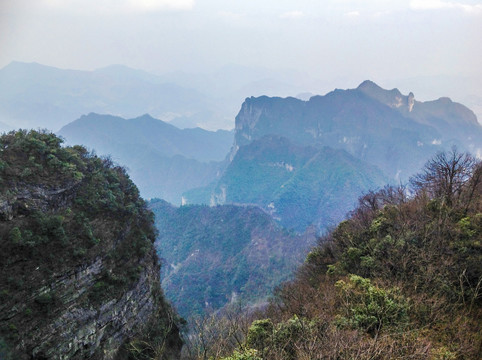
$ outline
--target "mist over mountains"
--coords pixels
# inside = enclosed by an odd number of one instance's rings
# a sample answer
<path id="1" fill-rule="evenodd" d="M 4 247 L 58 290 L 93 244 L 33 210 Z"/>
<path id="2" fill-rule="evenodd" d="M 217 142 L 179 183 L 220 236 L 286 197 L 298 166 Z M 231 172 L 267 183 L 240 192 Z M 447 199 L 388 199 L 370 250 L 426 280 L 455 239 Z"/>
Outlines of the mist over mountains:
<path id="1" fill-rule="evenodd" d="M 180 204 L 182 193 L 192 188 L 207 185 L 214 180 L 223 167 L 223 162 L 232 145 L 233 133 L 225 130 L 220 130 L 213 132 L 198 128 L 182 130 L 165 122 L 153 118 L 147 114 L 137 118 L 127 120 L 120 117 L 90 113 L 63 127 L 58 133 L 66 139 L 67 144 L 82 144 L 95 151 L 100 155 L 111 155 L 114 161 L 128 167 L 130 175 L 140 188 L 143 196 L 148 198 L 159 197 L 167 200 L 175 204 Z"/>
<path id="2" fill-rule="evenodd" d="M 299 75 L 280 76 L 265 69 L 254 69 L 238 66 L 225 66 L 214 72 L 205 74 L 169 73 L 161 76 L 119 65 L 113 65 L 92 71 L 86 71 L 61 69 L 36 63 L 13 62 L 0 70 L 0 121 L 9 126 L 5 127 L 0 126 L 0 130 L 7 130 L 11 128 L 45 128 L 55 131 L 83 115 L 93 112 L 131 118 L 147 113 L 157 118 L 168 121 L 181 128 L 232 129 L 234 117 L 243 99 L 247 96 L 267 94 L 279 94 L 288 95 L 303 91 L 303 87 L 293 84 Z"/>
<path id="3" fill-rule="evenodd" d="M 93 112 L 113 114 L 129 117 L 134 117 L 147 112 L 157 117 L 187 117 L 201 112 L 209 115 L 212 121 L 217 116 L 215 107 L 205 95 L 197 91 L 168 82 L 162 78 L 139 70 L 135 70 L 122 66 L 113 66 L 93 71 L 65 70 L 33 63 L 13 62 L 0 70 L 0 120 L 14 127 L 31 128 L 43 127 L 55 131 L 82 115 Z"/>
<path id="4" fill-rule="evenodd" d="M 313 96 L 307 101 L 291 98 L 252 97 L 245 100 L 236 118 L 235 139 L 233 149 L 230 155 L 231 162 L 217 182 L 203 188 L 189 191 L 183 195 L 185 203 L 226 204 L 256 204 L 272 214 L 283 225 L 301 232 L 309 225 L 314 225 L 321 230 L 342 220 L 353 207 L 358 197 L 366 191 L 379 188 L 385 183 L 404 184 L 435 153 L 456 146 L 462 150 L 480 154 L 482 147 L 482 128 L 471 110 L 446 98 L 428 102 L 417 101 L 413 94 L 402 95 L 398 89 L 385 90 L 370 81 L 365 81 L 356 89 L 336 90 L 324 96 Z"/>
<path id="5" fill-rule="evenodd" d="M 310 146 L 304 147 L 292 144 L 287 138 L 274 135 L 267 135 L 241 147 L 211 192 L 195 189 L 184 194 L 184 202 L 192 203 L 221 204 L 255 204 L 262 207 L 287 228 L 302 232 L 310 225 L 315 225 L 319 229 L 338 223 L 353 206 L 359 194 L 384 185 L 388 180 L 378 168 L 358 160 L 344 151 L 326 147 L 319 149 Z"/>
<path id="6" fill-rule="evenodd" d="M 65 250 L 62 256 L 76 266 L 89 254 L 96 262 L 100 253 L 106 262 L 115 262 L 114 272 L 94 262 L 85 269 L 87 277 L 93 271 L 98 275 L 85 301 L 92 309 L 99 298 L 117 296 L 115 291 L 128 290 L 141 273 L 146 255 L 153 261 L 148 278 L 162 296 L 158 283 L 181 315 L 187 318 L 212 312 L 222 313 L 238 302 L 249 307 L 262 305 L 281 283 L 293 278 L 296 269 L 342 256 L 320 247 L 303 260 L 318 236 L 336 228 L 346 252 L 334 266 L 319 270 L 328 277 L 327 269 L 347 269 L 358 261 L 363 276 L 376 269 L 374 259 L 385 260 L 384 249 L 406 249 L 409 243 L 418 252 L 411 230 L 396 241 L 385 232 L 397 226 L 391 210 L 409 203 L 405 190 L 384 186 L 405 184 L 435 153 L 456 148 L 482 155 L 482 127 L 473 111 L 447 97 L 420 102 L 413 93 L 404 94 L 397 89 L 387 90 L 368 80 L 353 89 L 331 91 L 323 96 L 290 85 L 290 75 L 281 80 L 251 70 L 225 67 L 211 77 L 175 73 L 162 77 L 116 65 L 94 71 L 61 70 L 36 64 L 13 63 L 0 71 L 0 132 L 21 126 L 60 128 L 56 135 L 47 131 L 17 131 L 3 135 L 0 167 L 4 215 L 1 240 L 20 260 L 24 253 L 41 260 L 60 261 L 53 256 L 58 249 Z M 460 237 L 460 253 L 467 250 L 464 241 L 476 239 L 480 226 L 479 202 L 473 206 L 471 219 L 458 210 L 450 215 L 454 217 L 451 233 Z M 22 297 L 23 275 L 19 278 L 2 276 L 7 291 L 0 295 L 9 300 Z M 445 201 L 432 202 L 426 195 L 421 203 L 407 206 L 426 214 L 425 221 L 433 211 L 444 211 Z M 344 230 L 348 217 L 367 228 L 359 233 L 366 245 L 355 244 Z M 468 156 L 473 171 L 466 195 L 469 204 L 479 186 L 480 164 Z M 232 122 L 228 115 L 240 106 L 233 131 L 208 131 L 194 125 L 215 126 Z M 177 353 L 181 345 L 177 333 L 177 315 L 161 314 L 175 332 L 171 351 Z M 14 345 L 9 319 L 1 320 L 0 354 L 2 358 L 3 336 Z M 47 314 L 57 300 L 53 284 L 54 296 L 36 298 L 35 310 L 44 307 Z M 299 93 L 297 97 L 271 97 L 258 93 L 262 87 L 270 92 Z M 36 196 L 52 193 L 59 198 L 48 198 L 48 207 L 37 208 Z M 105 221 L 110 215 L 117 230 L 115 236 L 110 236 L 111 226 Z M 67 173 L 66 190 L 54 186 Z M 299 291 L 286 297 L 300 306 L 295 298 L 306 295 Z M 138 300 L 128 302 L 134 305 L 153 294 L 146 290 Z M 157 257 L 162 257 L 162 281 L 158 276 Z M 224 89 L 218 88 L 221 77 L 230 82 Z M 143 223 L 149 236 L 132 225 Z M 104 257 L 106 239 L 112 249 Z M 480 253 L 475 240 L 470 251 Z M 431 236 L 423 225 L 418 233 Z M 45 273 L 53 279 L 50 269 L 45 263 Z M 141 197 L 149 198 L 149 211 Z M 131 316 L 142 324 L 143 317 Z M 92 333 L 102 337 L 102 329 Z M 256 95 L 237 101 L 246 94 Z M 120 254 L 116 245 L 126 248 Z M 389 204 L 385 208 L 377 197 Z M 432 226 L 441 226 L 436 218 Z M 11 265 L 7 256 L 4 267 Z M 67 344 L 65 352 L 74 351 Z M 85 217 L 94 210 L 96 216 Z M 29 189 L 22 190 L 27 180 Z M 48 352 L 55 352 L 49 343 Z"/>
<path id="7" fill-rule="evenodd" d="M 445 98 L 429 102 L 417 102 L 412 94 L 404 97 L 397 89 L 385 90 L 367 80 L 356 89 L 346 90 L 336 90 L 324 96 L 314 96 L 308 101 L 303 101 L 293 98 L 275 98 L 263 97 L 246 99 L 236 119 L 235 149 L 267 134 L 283 135 L 298 145 L 328 146 L 345 150 L 354 156 L 374 164 L 392 178 L 404 181 L 422 166 L 426 159 L 435 152 L 455 145 L 462 149 L 477 153 L 482 147 L 482 128 L 473 112 L 464 106 Z"/>
<path id="8" fill-rule="evenodd" d="M 81 144 L 101 156 L 110 156 L 114 162 L 124 166 L 144 197 L 162 199 L 176 205 L 190 205 L 177 208 L 163 202 L 153 203 L 159 224 L 163 221 L 161 234 L 172 226 L 172 234 L 162 239 L 170 244 L 160 248 L 167 262 L 177 269 L 169 275 L 169 290 L 173 294 L 191 286 L 188 256 L 201 246 L 190 248 L 181 256 L 168 246 L 194 246 L 196 238 L 209 238 L 218 231 L 223 216 L 230 214 L 246 227 L 240 235 L 246 246 L 255 240 L 257 232 L 249 230 L 258 228 L 257 216 L 278 223 L 266 237 L 270 239 L 284 227 L 295 232 L 285 238 L 287 250 L 305 230 L 322 232 L 343 220 L 363 193 L 383 187 L 387 183 L 405 183 L 434 153 L 456 146 L 461 150 L 479 154 L 482 147 L 482 129 L 474 113 L 463 105 L 446 98 L 422 102 L 412 93 L 404 95 L 398 89 L 386 90 L 371 81 L 365 81 L 354 89 L 336 89 L 321 97 L 291 86 L 289 73 L 282 82 L 262 75 L 263 71 L 226 67 L 209 77 L 174 73 L 162 77 L 121 66 L 112 66 L 94 71 L 61 70 L 36 64 L 13 63 L 0 71 L 0 119 L 23 119 L 14 126 L 63 125 L 58 132 L 68 145 Z M 235 131 L 211 131 L 192 127 L 196 123 L 215 121 L 214 112 L 224 113 L 244 93 L 256 94 L 262 88 L 277 91 L 299 93 L 298 97 L 249 97 L 242 103 L 235 120 Z M 287 251 L 280 253 L 289 263 L 273 283 L 264 278 L 265 289 L 284 279 L 299 258 Z M 197 228 L 187 234 L 181 232 L 192 217 L 207 219 L 204 231 Z M 205 294 L 206 302 L 217 308 L 230 301 L 231 293 L 224 293 L 216 300 Z M 190 293 L 197 309 L 204 308 L 198 296 Z M 221 257 L 227 262 L 244 261 L 223 253 Z M 223 77 L 231 81 L 224 90 L 217 87 Z M 211 279 L 217 270 L 206 267 L 206 279 Z M 231 284 L 228 288 L 240 294 L 242 286 Z M 204 259 L 210 259 L 212 248 L 206 247 Z M 157 114 L 168 116 L 170 123 L 157 119 Z M 250 264 L 246 271 L 253 271 L 257 265 Z M 299 251 L 305 251 L 308 246 L 301 243 Z M 211 210 L 198 204 L 216 206 Z"/>

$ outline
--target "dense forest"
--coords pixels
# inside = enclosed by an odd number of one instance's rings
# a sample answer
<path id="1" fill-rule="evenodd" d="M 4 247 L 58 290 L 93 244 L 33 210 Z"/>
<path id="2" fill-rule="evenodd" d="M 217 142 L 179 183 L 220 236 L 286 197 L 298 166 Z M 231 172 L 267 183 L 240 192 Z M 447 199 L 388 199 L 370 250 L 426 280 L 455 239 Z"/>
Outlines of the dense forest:
<path id="1" fill-rule="evenodd" d="M 158 235 L 155 245 L 163 262 L 161 279 L 166 296 L 173 304 L 180 315 L 188 319 L 194 315 L 218 310 L 233 302 L 242 302 L 252 304 L 263 303 L 276 286 L 290 278 L 296 268 L 301 264 L 309 249 L 316 241 L 315 231 L 300 236 L 284 229 L 275 222 L 271 216 L 258 207 L 249 206 L 220 205 L 211 207 L 204 205 L 187 205 L 177 208 L 162 200 L 154 199 L 149 202 L 149 207 L 156 216 L 155 224 L 158 229 Z"/>
<path id="2" fill-rule="evenodd" d="M 412 177 L 406 187 L 388 187 L 361 196 L 357 207 L 346 220 L 320 239 L 318 244 L 309 254 L 293 280 L 285 283 L 277 289 L 268 306 L 262 309 L 242 312 L 237 309 L 227 310 L 223 313 L 197 319 L 193 325 L 198 336 L 190 338 L 182 356 L 187 359 L 259 360 L 300 359 L 478 359 L 482 351 L 482 335 L 480 326 L 482 318 L 482 163 L 466 153 L 460 153 L 454 148 L 449 152 L 440 152 L 426 164 L 420 173 Z"/>

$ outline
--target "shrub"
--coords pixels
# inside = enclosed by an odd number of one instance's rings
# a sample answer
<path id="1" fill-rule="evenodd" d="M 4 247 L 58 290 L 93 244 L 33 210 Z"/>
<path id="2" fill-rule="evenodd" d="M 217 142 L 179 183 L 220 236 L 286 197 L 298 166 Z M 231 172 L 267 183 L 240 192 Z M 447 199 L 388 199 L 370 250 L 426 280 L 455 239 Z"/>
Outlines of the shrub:
<path id="1" fill-rule="evenodd" d="M 260 350 L 262 350 L 267 346 L 271 339 L 273 335 L 274 326 L 270 319 L 264 319 L 260 320 L 255 320 L 249 328 L 246 343 L 248 347 Z"/>
<path id="2" fill-rule="evenodd" d="M 262 360 L 262 358 L 257 355 L 258 352 L 254 349 L 247 349 L 241 352 L 235 351 L 234 351 L 233 355 L 220 359 L 223 360 Z"/>
<path id="3" fill-rule="evenodd" d="M 12 243 L 17 245 L 22 243 L 22 235 L 20 230 L 18 227 L 14 227 L 10 230 L 9 235 L 9 239 Z"/>
<path id="4" fill-rule="evenodd" d="M 348 325 L 357 329 L 361 329 L 370 333 L 378 333 L 385 326 L 403 327 L 408 323 L 409 319 L 408 314 L 409 306 L 407 300 L 400 295 L 399 290 L 395 288 L 387 290 L 385 290 L 372 284 L 370 280 L 356 275 L 350 275 L 348 282 L 340 280 L 334 285 L 339 289 L 343 312 L 343 315 L 339 316 L 337 320 L 338 324 L 344 326 Z"/>

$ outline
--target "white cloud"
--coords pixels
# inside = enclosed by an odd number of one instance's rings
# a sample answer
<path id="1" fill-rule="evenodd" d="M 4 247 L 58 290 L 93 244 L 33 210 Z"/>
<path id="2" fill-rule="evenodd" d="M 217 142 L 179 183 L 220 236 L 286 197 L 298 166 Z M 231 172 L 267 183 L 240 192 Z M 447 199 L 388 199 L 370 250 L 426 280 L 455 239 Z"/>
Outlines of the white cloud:
<path id="1" fill-rule="evenodd" d="M 304 13 L 301 11 L 291 11 L 281 14 L 280 17 L 282 19 L 296 19 L 300 18 L 304 16 Z"/>
<path id="2" fill-rule="evenodd" d="M 414 10 L 429 10 L 452 9 L 458 9 L 463 10 L 468 13 L 482 13 L 482 5 L 479 4 L 475 5 L 471 5 L 458 2 L 448 2 L 440 0 L 410 0 L 410 8 Z"/>
<path id="3" fill-rule="evenodd" d="M 46 5 L 64 10 L 70 10 L 75 11 L 79 10 L 86 11 L 93 11 L 126 12 L 149 12 L 156 11 L 179 10 L 189 10 L 193 9 L 196 0 L 42 0 Z"/>

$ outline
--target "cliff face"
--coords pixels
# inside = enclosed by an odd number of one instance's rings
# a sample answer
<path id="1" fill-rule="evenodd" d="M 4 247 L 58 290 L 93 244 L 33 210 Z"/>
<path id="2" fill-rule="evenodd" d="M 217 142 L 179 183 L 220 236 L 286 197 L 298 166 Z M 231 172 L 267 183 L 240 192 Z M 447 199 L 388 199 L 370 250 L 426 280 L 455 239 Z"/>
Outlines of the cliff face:
<path id="1" fill-rule="evenodd" d="M 454 102 L 447 98 L 424 102 L 415 100 L 414 94 L 404 95 L 397 89 L 389 90 L 383 89 L 371 81 L 365 81 L 357 89 L 345 90 L 335 90 L 323 96 L 312 96 L 308 102 L 292 98 L 251 97 L 245 100 L 236 119 L 235 142 L 231 156 L 232 160 L 239 148 L 267 135 L 277 135 L 285 137 L 295 144 L 301 146 L 329 147 L 345 150 L 353 156 L 377 166 L 388 176 L 398 182 L 407 180 L 414 173 L 420 169 L 428 158 L 438 151 L 449 149 L 454 145 L 461 149 L 476 153 L 482 152 L 482 128 L 473 112 L 464 106 Z"/>
<path id="2" fill-rule="evenodd" d="M 181 343 L 174 313 L 164 299 L 160 286 L 158 261 L 153 246 L 155 235 L 152 212 L 148 211 L 135 186 L 128 178 L 123 169 L 115 166 L 107 159 L 100 159 L 87 153 L 83 147 L 60 148 L 61 140 L 51 134 L 32 132 L 9 133 L 0 138 L 0 242 L 2 253 L 0 260 L 0 357 L 10 359 L 128 359 L 137 356 L 155 355 L 165 359 L 178 359 Z"/>

